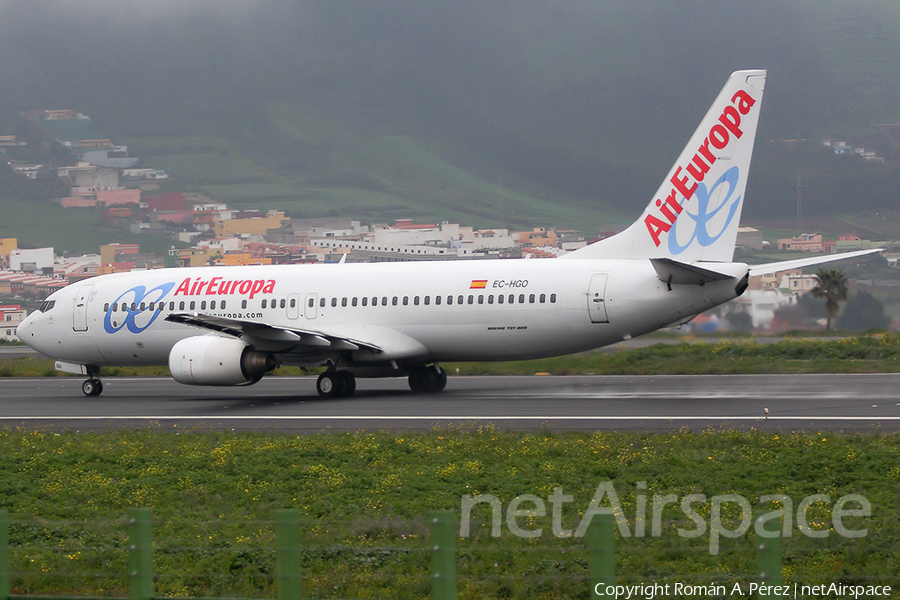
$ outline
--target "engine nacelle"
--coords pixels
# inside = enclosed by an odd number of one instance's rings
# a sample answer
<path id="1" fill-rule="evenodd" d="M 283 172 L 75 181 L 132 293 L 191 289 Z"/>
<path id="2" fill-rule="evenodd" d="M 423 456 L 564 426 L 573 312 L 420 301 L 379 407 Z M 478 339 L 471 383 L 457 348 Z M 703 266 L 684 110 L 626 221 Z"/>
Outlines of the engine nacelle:
<path id="1" fill-rule="evenodd" d="M 179 383 L 191 385 L 218 385 L 222 386 L 255 383 L 260 380 L 265 373 L 277 367 L 278 363 L 272 355 L 254 350 L 251 345 L 239 339 L 208 335 L 185 338 L 172 347 L 169 357 L 169 367 L 172 377 Z"/>

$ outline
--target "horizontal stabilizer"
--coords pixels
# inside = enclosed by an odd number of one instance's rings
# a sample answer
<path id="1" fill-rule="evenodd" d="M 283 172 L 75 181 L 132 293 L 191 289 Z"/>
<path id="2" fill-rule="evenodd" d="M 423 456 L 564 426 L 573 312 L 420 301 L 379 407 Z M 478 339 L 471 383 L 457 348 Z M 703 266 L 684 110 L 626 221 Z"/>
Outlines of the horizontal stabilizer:
<path id="1" fill-rule="evenodd" d="M 704 285 L 709 282 L 733 279 L 732 275 L 725 274 L 689 264 L 679 262 L 669 258 L 655 258 L 650 260 L 654 267 L 660 280 L 670 285 Z"/>
<path id="2" fill-rule="evenodd" d="M 870 249 L 831 255 L 822 255 L 806 258 L 754 265 L 749 265 L 750 271 L 750 276 L 755 276 L 774 273 L 784 271 L 830 262 L 838 261 L 860 257 L 880 252 L 884 249 Z"/>

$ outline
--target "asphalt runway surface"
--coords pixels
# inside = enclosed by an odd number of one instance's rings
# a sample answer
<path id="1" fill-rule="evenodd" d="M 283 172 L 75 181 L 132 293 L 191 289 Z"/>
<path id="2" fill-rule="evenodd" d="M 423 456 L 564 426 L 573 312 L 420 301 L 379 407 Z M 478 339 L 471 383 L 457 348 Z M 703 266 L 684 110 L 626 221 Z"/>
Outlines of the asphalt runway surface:
<path id="1" fill-rule="evenodd" d="M 446 391 L 433 396 L 410 393 L 405 379 L 358 380 L 358 391 L 352 398 L 320 399 L 315 391 L 315 377 L 270 377 L 253 386 L 220 388 L 183 386 L 167 378 L 104 378 L 104 394 L 93 399 L 82 395 L 80 378 L 0 378 L 0 426 L 88 431 L 154 426 L 161 429 L 254 430 L 301 433 L 367 430 L 420 431 L 439 426 L 494 425 L 499 428 L 516 430 L 587 431 L 604 430 L 664 431 L 736 428 L 793 431 L 891 432 L 900 429 L 900 374 L 864 375 L 754 375 L 450 377 Z"/>

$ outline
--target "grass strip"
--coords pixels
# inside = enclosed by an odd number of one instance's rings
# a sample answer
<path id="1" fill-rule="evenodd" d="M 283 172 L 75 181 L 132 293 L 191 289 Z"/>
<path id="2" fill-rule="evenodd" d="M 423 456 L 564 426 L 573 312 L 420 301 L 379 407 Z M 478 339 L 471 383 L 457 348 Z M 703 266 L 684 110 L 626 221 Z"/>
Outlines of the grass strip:
<path id="1" fill-rule="evenodd" d="M 0 430 L 0 496 L 10 512 L 14 593 L 126 595 L 124 513 L 128 507 L 145 506 L 153 509 L 154 563 L 157 595 L 274 598 L 274 509 L 297 508 L 303 516 L 303 590 L 311 598 L 422 598 L 429 593 L 426 513 L 432 509 L 460 510 L 463 495 L 493 494 L 502 506 L 501 536 L 492 538 L 490 507 L 482 503 L 472 511 L 470 538 L 458 538 L 459 598 L 586 598 L 587 554 L 583 537 L 554 534 L 551 494 L 569 494 L 572 500 L 562 504 L 560 528 L 574 531 L 601 484 L 612 485 L 631 536 L 617 538 L 618 583 L 642 583 L 745 586 L 753 579 L 754 548 L 751 534 L 719 539 L 719 555 L 710 554 L 710 532 L 691 538 L 678 533 L 698 528 L 674 501 L 660 510 L 658 536 L 652 530 L 654 497 L 742 495 L 755 510 L 774 510 L 779 503 L 760 503 L 760 496 L 779 493 L 792 520 L 792 535 L 784 541 L 783 572 L 788 583 L 893 585 L 900 565 L 900 515 L 897 491 L 900 480 L 900 435 L 844 435 L 836 432 L 682 431 L 671 433 L 520 433 L 470 426 L 413 434 L 369 432 L 294 436 L 288 435 L 179 430 L 174 427 L 92 433 L 15 429 Z M 871 505 L 871 515 L 844 518 L 847 528 L 866 531 L 864 538 L 844 538 L 833 531 L 832 504 L 846 494 L 861 494 Z M 547 510 L 514 518 L 519 527 L 541 535 L 528 539 L 512 535 L 507 514 L 515 497 L 528 494 L 543 500 Z M 810 538 L 798 531 L 798 505 L 812 494 L 829 496 L 809 504 L 804 518 L 823 538 Z M 739 506 L 723 504 L 722 521 L 730 530 L 740 526 Z M 646 532 L 636 537 L 636 514 L 646 502 Z M 693 504 L 700 519 L 710 524 L 710 502 Z M 517 508 L 535 509 L 533 498 Z"/>

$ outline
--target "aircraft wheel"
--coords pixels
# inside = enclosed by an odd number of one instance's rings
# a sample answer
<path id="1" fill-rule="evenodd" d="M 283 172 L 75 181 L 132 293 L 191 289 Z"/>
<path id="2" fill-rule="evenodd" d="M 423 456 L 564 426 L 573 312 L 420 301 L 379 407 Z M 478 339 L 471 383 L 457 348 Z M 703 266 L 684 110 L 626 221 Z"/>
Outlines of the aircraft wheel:
<path id="1" fill-rule="evenodd" d="M 317 391 L 321 397 L 328 398 L 340 397 L 346 395 L 349 386 L 347 379 L 338 372 L 332 371 L 326 371 L 320 375 L 317 381 Z"/>
<path id="2" fill-rule="evenodd" d="M 440 392 L 445 389 L 447 382 L 447 376 L 446 371 L 437 365 L 434 365 L 428 369 L 433 372 L 433 377 L 431 389 L 428 391 L 435 392 Z"/>
<path id="3" fill-rule="evenodd" d="M 445 371 L 440 367 L 436 365 L 426 367 L 419 367 L 412 370 L 409 375 L 409 384 L 412 391 L 418 393 L 436 393 L 441 391 L 445 388 L 447 381 L 447 376 Z"/>
<path id="4" fill-rule="evenodd" d="M 348 397 L 353 395 L 356 389 L 356 383 L 355 378 L 351 372 L 347 371 L 338 371 L 337 374 L 342 381 L 344 387 L 343 391 L 340 395 L 344 397 Z"/>
<path id="5" fill-rule="evenodd" d="M 433 377 L 430 370 L 424 367 L 417 367 L 410 372 L 408 379 L 409 386 L 414 393 L 425 393 L 429 391 L 431 379 Z"/>
<path id="6" fill-rule="evenodd" d="M 82 389 L 83 393 L 87 396 L 92 397 L 99 396 L 103 390 L 103 386 L 101 380 L 90 379 L 83 382 Z"/>

